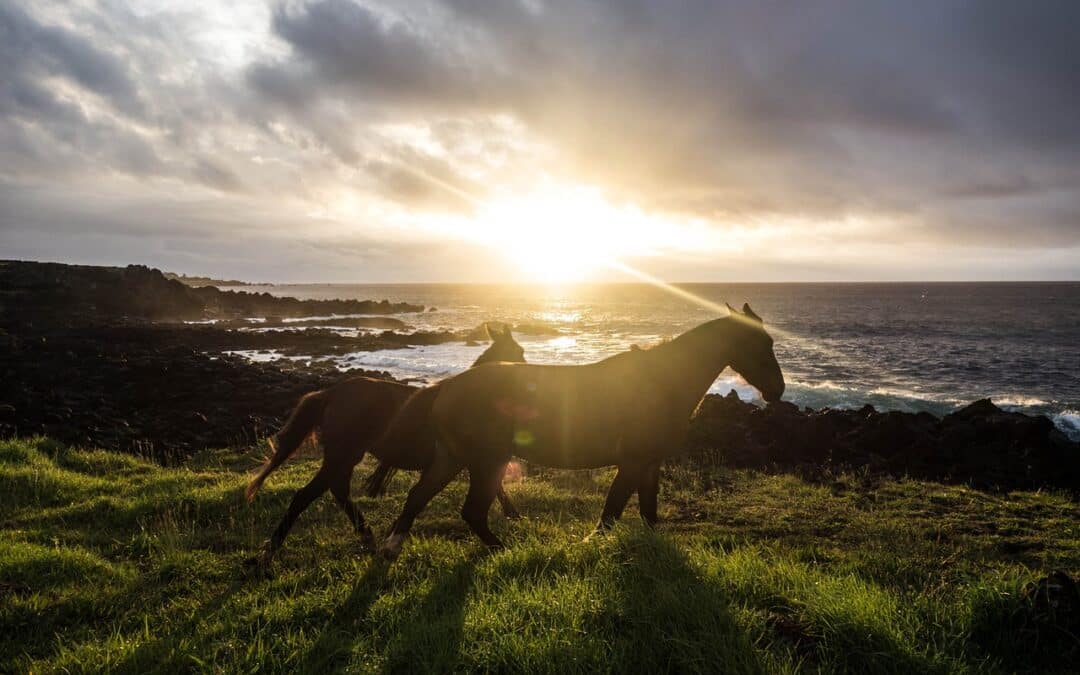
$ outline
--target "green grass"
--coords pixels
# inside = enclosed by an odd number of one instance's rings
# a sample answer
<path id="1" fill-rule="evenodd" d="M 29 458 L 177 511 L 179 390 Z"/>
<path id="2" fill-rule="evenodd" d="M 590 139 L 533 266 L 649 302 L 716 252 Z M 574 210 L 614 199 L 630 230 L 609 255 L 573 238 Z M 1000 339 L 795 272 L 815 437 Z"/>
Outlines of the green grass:
<path id="1" fill-rule="evenodd" d="M 599 512 L 610 472 L 549 472 L 507 487 L 526 519 L 509 524 L 493 509 L 494 528 L 510 546 L 496 555 L 483 551 L 457 515 L 466 485 L 459 479 L 423 513 L 401 557 L 390 566 L 363 555 L 342 514 L 327 495 L 302 516 L 268 577 L 247 574 L 240 563 L 263 542 L 295 490 L 313 473 L 315 460 L 298 458 L 273 475 L 253 506 L 242 501 L 245 472 L 257 463 L 254 454 L 209 453 L 181 469 L 165 469 L 125 455 L 64 447 L 46 439 L 0 442 L 0 672 L 354 671 L 733 672 L 851 671 L 856 672 L 1067 671 L 1080 669 L 1079 639 L 1023 601 L 1022 587 L 1052 569 L 1080 573 L 1080 516 L 1074 502 L 1050 493 L 987 494 L 960 487 L 910 481 L 875 482 L 850 474 L 823 485 L 790 476 L 716 470 L 705 476 L 677 468 L 668 470 L 661 489 L 661 527 L 655 534 L 640 526 L 633 501 L 619 527 L 607 537 L 583 543 Z M 397 475 L 387 499 L 361 501 L 377 531 L 390 524 L 413 475 Z"/>

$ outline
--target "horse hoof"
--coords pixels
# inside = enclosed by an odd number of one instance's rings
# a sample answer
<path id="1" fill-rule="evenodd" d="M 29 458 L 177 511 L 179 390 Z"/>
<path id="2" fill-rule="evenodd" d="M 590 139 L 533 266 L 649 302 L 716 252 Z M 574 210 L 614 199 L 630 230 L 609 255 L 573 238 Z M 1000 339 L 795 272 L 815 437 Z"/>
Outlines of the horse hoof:
<path id="1" fill-rule="evenodd" d="M 582 544 L 588 543 L 599 540 L 606 536 L 607 530 L 603 528 L 596 528 L 588 535 L 582 539 Z"/>
<path id="2" fill-rule="evenodd" d="M 269 575 L 272 561 L 272 556 L 269 552 L 265 552 L 246 558 L 243 562 L 243 566 L 248 571 L 263 575 Z"/>
<path id="3" fill-rule="evenodd" d="M 396 550 L 383 546 L 378 551 L 378 555 L 383 561 L 392 562 L 396 560 L 400 553 L 400 550 Z"/>
<path id="4" fill-rule="evenodd" d="M 384 559 L 388 561 L 394 561 L 400 554 L 404 539 L 404 535 L 398 534 L 394 534 L 389 536 L 379 550 L 379 555 Z"/>
<path id="5" fill-rule="evenodd" d="M 368 553 L 374 553 L 378 547 L 373 533 L 369 528 L 365 528 L 360 534 L 360 538 L 361 548 Z"/>

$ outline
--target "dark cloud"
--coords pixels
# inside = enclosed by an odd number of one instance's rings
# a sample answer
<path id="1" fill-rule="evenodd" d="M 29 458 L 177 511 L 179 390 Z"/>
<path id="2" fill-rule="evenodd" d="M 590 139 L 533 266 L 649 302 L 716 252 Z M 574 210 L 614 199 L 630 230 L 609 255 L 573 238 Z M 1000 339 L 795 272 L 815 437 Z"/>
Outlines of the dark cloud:
<path id="1" fill-rule="evenodd" d="M 259 194 L 320 205 L 336 189 L 415 211 L 465 212 L 505 180 L 547 175 L 602 187 L 611 200 L 656 212 L 704 219 L 722 227 L 731 222 L 803 221 L 809 238 L 839 222 L 870 222 L 857 238 L 887 244 L 972 245 L 1031 251 L 1080 246 L 1080 50 L 1075 46 L 1080 4 L 1055 0 L 1036 3 L 964 0 L 859 3 L 721 2 L 426 0 L 357 3 L 350 0 L 312 0 L 251 10 L 260 22 L 228 29 L 267 34 L 233 64 L 198 41 L 214 16 L 174 9 L 163 15 L 133 11 L 118 3 L 54 8 L 0 4 L 0 187 L 33 185 L 59 194 L 81 180 L 171 181 L 243 209 L 241 197 Z M 105 232 L 120 209 L 103 208 L 65 214 Z M 396 124 L 424 131 L 423 142 L 386 130 Z M 205 214 L 200 221 L 233 226 Z M 237 37 L 226 31 L 222 48 Z"/>
<path id="2" fill-rule="evenodd" d="M 116 108 L 132 114 L 140 113 L 142 106 L 125 64 L 107 52 L 97 48 L 82 36 L 64 28 L 40 24 L 15 6 L 4 4 L 0 9 L 0 66 L 5 72 L 5 78 L 0 81 L 0 110 L 23 113 L 32 116 L 61 114 L 64 108 L 53 96 L 38 85 L 38 79 L 56 74 L 69 78 L 87 90 L 108 99 Z"/>
<path id="3" fill-rule="evenodd" d="M 966 2 L 793 5 L 786 3 L 559 3 L 456 2 L 392 5 L 380 12 L 340 0 L 322 0 L 276 13 L 273 28 L 294 50 L 290 59 L 254 68 L 251 78 L 267 93 L 292 102 L 356 95 L 368 105 L 379 102 L 403 115 L 437 107 L 511 113 L 555 145 L 578 174 L 640 202 L 707 215 L 761 213 L 837 217 L 857 212 L 919 210 L 928 229 L 958 191 L 970 199 L 992 200 L 1007 195 L 985 187 L 1022 178 L 1026 193 L 1064 186 L 1079 200 L 1076 166 L 1080 147 L 1080 65 L 1069 27 L 1080 21 L 1080 6 L 1069 3 L 1026 5 Z M 1080 240 L 1076 221 L 1039 224 L 1060 234 L 1062 243 Z M 1016 233 L 1013 226 L 986 220 L 990 236 L 1007 239 Z M 988 166 L 1001 176 L 985 181 Z M 1053 217 L 1060 210 L 1046 209 L 1038 217 Z M 940 174 L 946 174 L 950 187 L 939 185 Z"/>
<path id="4" fill-rule="evenodd" d="M 243 183 L 239 177 L 229 169 L 205 158 L 199 160 L 194 167 L 193 174 L 198 181 L 212 188 L 223 191 L 237 191 L 243 189 Z"/>

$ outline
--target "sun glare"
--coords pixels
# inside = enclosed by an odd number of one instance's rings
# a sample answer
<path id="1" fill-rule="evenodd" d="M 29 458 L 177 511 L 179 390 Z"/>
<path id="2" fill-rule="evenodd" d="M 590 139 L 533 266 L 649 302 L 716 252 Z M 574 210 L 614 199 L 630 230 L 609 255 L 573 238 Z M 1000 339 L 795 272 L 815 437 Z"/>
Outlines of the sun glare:
<path id="1" fill-rule="evenodd" d="M 608 263 L 622 249 L 612 239 L 623 215 L 604 201 L 599 195 L 588 190 L 563 188 L 546 190 L 521 196 L 508 197 L 483 205 L 476 219 L 477 235 L 510 259 L 518 268 L 522 276 L 533 281 L 556 283 L 583 281 Z"/>
<path id="2" fill-rule="evenodd" d="M 474 238 L 497 249 L 517 266 L 522 278 L 544 283 L 564 283 L 590 280 L 603 271 L 616 269 L 621 258 L 657 255 L 660 243 L 671 244 L 679 235 L 677 228 L 658 228 L 656 220 L 635 207 L 613 205 L 597 190 L 581 187 L 549 187 L 531 193 L 497 199 L 482 205 L 470 227 Z M 665 235 L 663 242 L 657 238 L 659 232 Z"/>

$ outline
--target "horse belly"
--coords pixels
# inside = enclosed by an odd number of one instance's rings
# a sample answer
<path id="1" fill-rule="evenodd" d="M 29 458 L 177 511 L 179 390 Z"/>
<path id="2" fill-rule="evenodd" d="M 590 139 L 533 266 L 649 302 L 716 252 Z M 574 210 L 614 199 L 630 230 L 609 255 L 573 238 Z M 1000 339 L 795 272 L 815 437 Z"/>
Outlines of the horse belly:
<path id="1" fill-rule="evenodd" d="M 535 418 L 517 422 L 512 438 L 513 454 L 534 463 L 546 466 L 575 469 L 600 467 L 619 463 L 619 435 L 613 416 L 595 406 L 586 405 L 569 412 L 564 410 L 553 409 L 541 410 Z"/>

